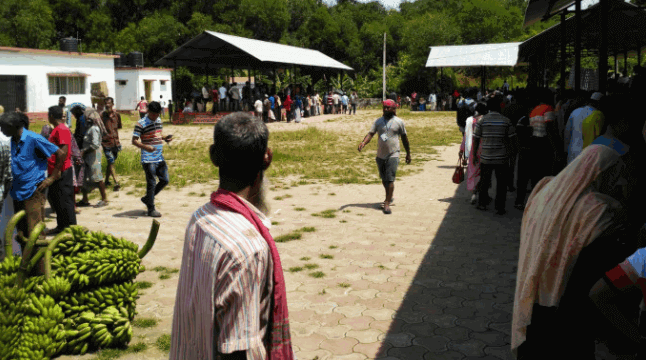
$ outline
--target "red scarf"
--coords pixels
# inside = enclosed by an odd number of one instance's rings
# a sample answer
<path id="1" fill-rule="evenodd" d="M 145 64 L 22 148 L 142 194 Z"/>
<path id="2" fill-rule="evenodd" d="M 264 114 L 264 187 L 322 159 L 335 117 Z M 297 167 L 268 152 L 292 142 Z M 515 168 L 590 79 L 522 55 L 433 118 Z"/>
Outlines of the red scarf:
<path id="1" fill-rule="evenodd" d="M 273 262 L 273 279 L 274 283 L 273 300 L 273 310 L 271 315 L 270 348 L 269 360 L 290 360 L 294 358 L 291 342 L 286 295 L 286 290 L 282 267 L 278 251 L 275 243 L 267 228 L 263 224 L 260 219 L 240 198 L 237 194 L 224 189 L 220 189 L 211 195 L 211 203 L 215 206 L 231 211 L 235 212 L 243 216 L 252 224 L 256 227 L 269 246 Z"/>

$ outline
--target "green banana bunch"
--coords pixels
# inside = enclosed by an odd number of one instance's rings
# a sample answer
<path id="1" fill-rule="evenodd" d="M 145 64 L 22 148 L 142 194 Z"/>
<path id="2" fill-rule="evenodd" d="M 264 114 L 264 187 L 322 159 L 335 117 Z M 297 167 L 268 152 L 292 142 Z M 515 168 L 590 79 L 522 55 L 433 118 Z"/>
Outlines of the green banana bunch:
<path id="1" fill-rule="evenodd" d="M 97 313 L 104 311 L 108 306 L 122 307 L 126 309 L 128 314 L 127 316 L 130 320 L 134 319 L 136 304 L 136 300 L 139 298 L 137 285 L 132 281 L 128 281 L 120 284 L 114 284 L 87 289 L 70 293 L 61 299 L 59 303 L 65 312 L 66 317 L 73 319 L 86 311 Z"/>
<path id="2" fill-rule="evenodd" d="M 75 329 L 65 331 L 67 343 L 67 352 L 71 354 L 82 354 L 89 349 L 105 348 L 112 347 L 124 346 L 128 344 L 132 338 L 132 327 L 128 318 L 128 311 L 124 308 L 118 309 L 112 306 L 106 308 L 102 313 L 96 314 L 90 311 L 82 313 L 75 321 Z"/>
<path id="3" fill-rule="evenodd" d="M 71 289 L 71 285 L 68 280 L 62 277 L 52 277 L 52 278 L 45 280 L 40 284 L 35 286 L 34 289 L 37 293 L 50 296 L 56 300 L 58 300 L 68 294 Z"/>
<path id="4" fill-rule="evenodd" d="M 85 227 L 77 226 L 71 226 L 63 231 L 63 233 L 68 233 L 73 235 L 74 239 L 60 242 L 54 251 L 54 255 L 75 255 L 79 253 L 103 249 L 138 251 L 138 246 L 130 241 L 123 238 L 116 238 L 115 236 L 101 232 L 89 232 Z"/>
<path id="5" fill-rule="evenodd" d="M 134 279 L 138 274 L 141 261 L 137 253 L 130 250 L 116 249 L 102 249 L 102 250 L 80 253 L 75 256 L 56 256 L 52 261 L 52 268 L 57 276 L 66 277 L 71 284 L 73 289 L 80 289 L 115 282 L 121 282 Z"/>
<path id="6" fill-rule="evenodd" d="M 4 275 L 16 273 L 18 270 L 20 264 L 21 258 L 17 256 L 6 256 L 4 260 L 0 263 L 0 275 Z"/>

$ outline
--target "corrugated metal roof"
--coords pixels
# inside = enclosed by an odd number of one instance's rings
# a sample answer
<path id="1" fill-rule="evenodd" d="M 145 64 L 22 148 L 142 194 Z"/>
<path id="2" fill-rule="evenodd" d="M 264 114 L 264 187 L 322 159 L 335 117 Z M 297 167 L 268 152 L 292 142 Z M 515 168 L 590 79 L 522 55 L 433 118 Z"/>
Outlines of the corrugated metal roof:
<path id="1" fill-rule="evenodd" d="M 520 42 L 512 43 L 487 44 L 471 45 L 433 46 L 430 51 L 426 67 L 459 67 L 482 66 L 516 66 L 518 57 L 518 50 Z"/>
<path id="2" fill-rule="evenodd" d="M 271 69 L 282 66 L 305 66 L 353 71 L 352 68 L 316 50 L 309 49 L 252 39 L 209 31 L 205 31 L 173 51 L 156 62 L 157 65 L 168 66 L 184 66 L 202 68 L 207 66 L 211 68 L 226 67 L 257 69 L 266 68 Z"/>
<path id="3" fill-rule="evenodd" d="M 577 0 L 530 0 L 525 13 L 524 27 L 529 26 L 540 20 L 550 17 L 574 4 Z"/>

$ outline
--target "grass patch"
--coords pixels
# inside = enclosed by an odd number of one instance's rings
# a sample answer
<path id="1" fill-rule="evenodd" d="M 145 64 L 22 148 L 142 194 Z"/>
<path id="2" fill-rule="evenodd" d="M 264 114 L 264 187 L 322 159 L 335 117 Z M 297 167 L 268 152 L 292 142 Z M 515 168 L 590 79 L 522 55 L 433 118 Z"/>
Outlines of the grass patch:
<path id="1" fill-rule="evenodd" d="M 146 343 L 140 342 L 123 349 L 102 349 L 96 353 L 97 356 L 92 360 L 109 360 L 116 359 L 128 354 L 139 353 L 147 350 L 148 346 Z"/>
<path id="2" fill-rule="evenodd" d="M 309 274 L 310 277 L 317 278 L 321 278 L 325 276 L 325 273 L 324 273 L 320 271 L 316 271 L 318 272 L 313 272 Z"/>
<path id="3" fill-rule="evenodd" d="M 195 192 L 190 192 L 189 191 L 188 196 L 194 196 L 198 194 Z"/>
<path id="4" fill-rule="evenodd" d="M 301 258 L 300 259 L 300 260 L 305 261 L 307 261 L 311 259 L 310 257 L 303 257 Z"/>
<path id="5" fill-rule="evenodd" d="M 277 221 L 272 221 L 271 224 L 274 225 L 278 225 L 281 224 Z"/>
<path id="6" fill-rule="evenodd" d="M 129 191 L 125 194 L 128 195 L 134 195 L 135 193 L 135 191 L 133 190 Z"/>
<path id="7" fill-rule="evenodd" d="M 364 216 L 366 215 L 362 213 L 358 213 L 357 216 Z"/>
<path id="8" fill-rule="evenodd" d="M 347 209 L 346 209 L 341 212 L 345 213 L 350 213 L 351 211 Z"/>
<path id="9" fill-rule="evenodd" d="M 333 259 L 334 257 L 333 255 L 327 254 L 321 254 L 320 253 L 319 258 L 324 259 Z"/>
<path id="10" fill-rule="evenodd" d="M 156 319 L 152 318 L 136 318 L 132 323 L 133 327 L 146 328 L 150 328 L 155 326 L 159 323 Z"/>
<path id="11" fill-rule="evenodd" d="M 137 284 L 138 288 L 144 290 L 142 289 L 147 289 L 153 286 L 153 283 L 148 281 L 140 281 L 142 282 L 137 282 Z"/>
<path id="12" fill-rule="evenodd" d="M 317 264 L 311 263 L 307 263 L 309 264 L 305 264 L 304 267 L 309 270 L 311 270 L 319 268 L 319 265 Z"/>
<path id="13" fill-rule="evenodd" d="M 335 209 L 329 209 L 320 212 L 311 214 L 312 216 L 326 218 L 335 218 L 337 210 Z"/>
<path id="14" fill-rule="evenodd" d="M 395 245 L 394 243 L 389 245 L 392 247 L 396 246 Z"/>
<path id="15" fill-rule="evenodd" d="M 172 274 L 178 273 L 180 269 L 172 269 L 161 266 L 156 266 L 158 267 L 153 268 L 153 270 L 160 273 L 159 278 L 161 280 L 165 280 L 170 278 Z"/>
<path id="16" fill-rule="evenodd" d="M 160 280 L 165 280 L 170 278 L 171 277 L 170 274 L 166 273 L 162 274 L 160 274 L 159 277 Z"/>
<path id="17" fill-rule="evenodd" d="M 347 221 L 345 220 L 340 220 L 340 223 L 347 223 Z"/>
<path id="18" fill-rule="evenodd" d="M 347 288 L 351 286 L 349 283 L 342 282 L 344 283 L 340 283 L 339 282 L 338 287 L 344 288 Z"/>
<path id="19" fill-rule="evenodd" d="M 160 350 L 165 352 L 169 352 L 170 351 L 171 341 L 171 336 L 168 334 L 164 334 L 157 339 L 155 343 L 156 347 Z"/>
<path id="20" fill-rule="evenodd" d="M 287 270 L 292 273 L 297 272 L 299 272 L 303 270 L 303 267 L 291 267 Z"/>
<path id="21" fill-rule="evenodd" d="M 282 243 L 301 239 L 303 233 L 307 233 L 316 231 L 316 227 L 304 227 L 302 228 L 294 231 L 287 234 L 282 235 L 275 238 L 275 242 Z"/>
<path id="22" fill-rule="evenodd" d="M 305 211 L 306 209 L 302 207 L 297 207 L 293 209 L 296 211 Z"/>
<path id="23" fill-rule="evenodd" d="M 330 248 L 328 249 L 334 249 L 338 248 L 338 246 L 332 245 L 328 247 Z"/>
<path id="24" fill-rule="evenodd" d="M 208 195 L 204 192 L 203 192 L 198 196 L 203 197 L 207 196 Z"/>
<path id="25" fill-rule="evenodd" d="M 335 196 L 337 194 L 334 193 L 330 193 L 327 195 L 331 196 Z"/>
<path id="26" fill-rule="evenodd" d="M 378 265 L 377 267 L 382 270 L 386 270 L 387 268 L 386 267 L 382 265 Z"/>
<path id="27" fill-rule="evenodd" d="M 289 198 L 292 198 L 292 195 L 288 194 L 283 194 L 285 195 L 279 196 L 274 197 L 274 200 L 280 201 L 281 200 Z"/>
<path id="28" fill-rule="evenodd" d="M 322 290 L 317 294 L 321 295 L 325 295 L 326 294 L 326 290 L 324 289 Z"/>

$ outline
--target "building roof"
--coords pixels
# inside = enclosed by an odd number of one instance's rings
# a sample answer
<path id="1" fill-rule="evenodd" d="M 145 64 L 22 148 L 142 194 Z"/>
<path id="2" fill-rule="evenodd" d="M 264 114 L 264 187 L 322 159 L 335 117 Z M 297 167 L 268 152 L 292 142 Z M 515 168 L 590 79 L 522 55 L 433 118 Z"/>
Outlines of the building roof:
<path id="1" fill-rule="evenodd" d="M 434 46 L 432 46 L 427 60 L 426 67 L 460 67 L 483 66 L 515 66 L 517 63 L 519 43 L 513 43 L 486 44 L 472 45 Z"/>
<path id="2" fill-rule="evenodd" d="M 646 44 L 646 12 L 634 5 L 621 0 L 608 0 L 608 10 L 603 11 L 599 3 L 581 11 L 581 48 L 593 54 L 598 51 L 601 39 L 601 30 L 599 25 L 603 16 L 607 17 L 608 24 L 607 29 L 607 37 L 608 55 L 639 49 Z M 519 49 L 519 61 L 527 62 L 534 56 L 539 56 L 553 60 L 560 58 L 560 44 L 563 38 L 563 30 L 565 34 L 566 44 L 574 44 L 575 40 L 576 25 L 574 17 L 569 17 L 563 24 L 559 23 L 523 42 Z M 570 49 L 569 58 L 564 59 L 572 62 L 574 57 Z"/>
<path id="3" fill-rule="evenodd" d="M 271 69 L 294 66 L 354 71 L 352 68 L 316 50 L 309 49 L 252 39 L 209 31 L 205 31 L 181 46 L 159 60 L 155 64 L 163 66 L 185 66 L 200 69 L 213 68 L 264 69 Z"/>
<path id="4" fill-rule="evenodd" d="M 89 53 L 72 52 L 56 50 L 34 49 L 30 48 L 8 47 L 4 46 L 0 46 L 0 52 L 27 53 L 29 54 L 42 55 L 71 56 L 76 57 L 108 58 L 116 58 L 120 56 L 107 54 Z"/>
<path id="5" fill-rule="evenodd" d="M 170 68 L 166 68 L 148 67 L 115 67 L 115 71 L 126 70 L 131 70 L 150 71 L 171 71 L 174 69 Z"/>
<path id="6" fill-rule="evenodd" d="M 576 2 L 576 0 L 529 0 L 528 6 L 525 13 L 524 27 L 529 26 L 537 22 L 548 18 L 567 8 Z"/>

